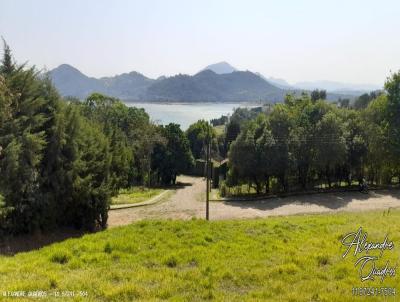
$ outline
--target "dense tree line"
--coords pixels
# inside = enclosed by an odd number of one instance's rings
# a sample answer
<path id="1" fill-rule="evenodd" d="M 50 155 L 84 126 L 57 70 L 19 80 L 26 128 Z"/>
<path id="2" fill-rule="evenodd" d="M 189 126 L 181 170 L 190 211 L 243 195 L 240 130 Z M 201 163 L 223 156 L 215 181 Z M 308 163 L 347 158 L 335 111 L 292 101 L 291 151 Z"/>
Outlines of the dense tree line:
<path id="1" fill-rule="evenodd" d="M 4 53 L 0 69 L 0 235 L 31 232 L 65 226 L 89 229 L 106 227 L 111 196 L 117 194 L 119 189 L 139 185 L 168 185 L 174 183 L 178 174 L 188 170 L 193 163 L 193 159 L 187 138 L 178 125 L 172 124 L 163 127 L 152 124 L 145 110 L 127 106 L 117 99 L 95 93 L 83 101 L 72 99 L 62 99 L 47 77 L 33 68 L 18 65 L 13 61 L 9 47 L 5 44 Z"/>
<path id="2" fill-rule="evenodd" d="M 368 97 L 362 96 L 361 99 L 367 99 L 366 105 L 350 108 L 326 102 L 322 99 L 324 94 L 316 98 L 317 93 L 311 96 L 305 93 L 300 97 L 288 95 L 284 104 L 276 104 L 269 114 L 260 114 L 255 118 L 249 118 L 239 122 L 233 122 L 240 132 L 229 148 L 230 169 L 227 181 L 228 186 L 247 184 L 253 187 L 258 194 L 263 191 L 267 192 L 273 187 L 279 191 L 306 189 L 324 185 L 330 188 L 334 185 L 353 184 L 364 178 L 372 184 L 388 184 L 400 180 L 400 73 L 393 74 L 385 83 L 385 93 L 370 93 Z M 232 122 L 227 125 L 228 135 Z"/>
<path id="3" fill-rule="evenodd" d="M 204 158 L 207 143 L 211 143 L 212 159 L 229 158 L 229 169 L 226 185 L 231 186 L 246 184 L 253 187 L 257 193 L 273 191 L 303 190 L 320 186 L 351 185 L 365 178 L 372 184 L 389 184 L 400 179 L 400 72 L 392 75 L 385 83 L 385 91 L 362 95 L 352 105 L 347 99 L 336 104 L 325 102 L 326 92 L 317 90 L 309 94 L 287 95 L 283 104 L 277 104 L 267 110 L 238 108 L 228 120 L 224 118 L 216 123 L 227 122 L 224 133 L 220 136 L 208 122 L 200 120 L 183 132 L 177 124 L 162 126 L 153 124 L 145 110 L 127 106 L 117 99 L 96 92 L 83 101 L 71 98 L 62 99 L 47 77 L 34 68 L 18 65 L 13 61 L 9 47 L 5 45 L 3 58 L 0 67 L 0 193 L 0 235 L 31 232 L 65 226 L 73 226 L 86 229 L 104 228 L 107 223 L 110 198 L 121 189 L 139 185 L 174 185 L 178 174 L 189 172 L 195 159 Z"/>

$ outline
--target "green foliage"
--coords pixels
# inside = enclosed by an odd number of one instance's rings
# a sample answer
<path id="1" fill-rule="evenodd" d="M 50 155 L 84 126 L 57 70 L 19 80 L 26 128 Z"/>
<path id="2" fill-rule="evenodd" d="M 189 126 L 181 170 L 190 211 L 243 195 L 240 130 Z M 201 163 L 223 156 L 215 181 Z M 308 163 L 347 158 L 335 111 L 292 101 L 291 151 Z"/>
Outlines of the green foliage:
<path id="1" fill-rule="evenodd" d="M 3 64 L 9 64 L 9 51 L 6 47 L 0 76 L 4 79 L 2 85 L 2 105 L 6 110 L 6 115 L 2 114 L 3 118 L 0 127 L 0 140 L 1 152 L 0 169 L 2 176 L 0 180 L 0 189 L 5 198 L 6 206 L 12 208 L 9 218 L 14 228 L 19 231 L 30 231 L 41 227 L 45 222 L 46 218 L 41 215 L 47 205 L 43 202 L 44 192 L 42 188 L 42 174 L 46 157 L 48 153 L 48 139 L 51 135 L 51 130 L 55 123 L 58 107 L 56 95 L 52 93 L 51 88 L 46 80 L 39 79 L 34 69 L 26 69 L 22 67 L 8 66 Z"/>
<path id="2" fill-rule="evenodd" d="M 327 94 L 325 90 L 320 90 L 316 89 L 318 90 L 313 90 L 310 95 L 311 99 L 312 102 L 316 102 L 318 100 L 326 100 Z"/>
<path id="3" fill-rule="evenodd" d="M 161 126 L 160 131 L 162 136 L 165 140 L 165 143 L 158 143 L 155 147 L 151 161 L 153 170 L 156 175 L 158 182 L 168 185 L 169 184 L 175 184 L 177 175 L 188 171 L 194 164 L 193 156 L 190 149 L 190 145 L 185 133 L 181 130 L 179 125 L 171 123 L 166 126 Z"/>
<path id="4" fill-rule="evenodd" d="M 48 79 L 40 75 L 32 68 L 27 69 L 22 66 L 16 66 L 13 62 L 7 45 L 0 70 L 0 171 L 2 175 L 0 179 L 0 191 L 4 198 L 0 229 L 6 233 L 21 233 L 54 228 L 58 226 L 65 225 L 91 229 L 106 226 L 110 195 L 110 168 L 109 141 L 97 127 L 92 125 L 82 116 L 79 108 L 73 102 L 64 104 Z"/>
<path id="5" fill-rule="evenodd" d="M 392 151 L 399 162 L 400 154 L 400 71 L 393 74 L 387 80 L 385 84 L 385 89 L 387 93 L 388 105 L 387 113 L 388 117 L 388 130 L 390 138 L 390 142 Z"/>
<path id="6" fill-rule="evenodd" d="M 276 181 L 281 191 L 304 189 L 313 189 L 319 186 L 340 186 L 345 182 L 350 185 L 366 176 L 368 181 L 373 184 L 391 184 L 393 179 L 397 179 L 400 172 L 400 92 L 400 73 L 392 75 L 385 84 L 387 94 L 377 93 L 369 94 L 365 109 L 354 110 L 345 106 L 338 107 L 322 100 L 319 90 L 310 95 L 304 94 L 300 97 L 288 95 L 284 104 L 276 104 L 264 118 L 253 118 L 241 124 L 240 133 L 229 149 L 230 169 L 227 180 L 227 185 L 236 185 L 247 184 L 254 187 L 259 194 L 264 187 L 266 193 L 271 187 L 272 181 Z"/>
<path id="7" fill-rule="evenodd" d="M 367 108 L 370 102 L 377 98 L 381 93 L 380 91 L 374 91 L 370 93 L 365 93 L 360 96 L 357 98 L 355 100 L 353 105 L 354 109 L 359 110 Z"/>
<path id="8" fill-rule="evenodd" d="M 237 139 L 232 144 L 229 153 L 230 164 L 239 178 L 249 183 L 254 183 L 257 193 L 260 193 L 263 185 L 268 179 L 270 170 L 270 158 L 272 158 L 275 149 L 273 149 L 275 142 L 270 131 L 266 126 L 264 119 L 260 118 L 248 124 L 245 130 L 241 132 Z"/>
<path id="9" fill-rule="evenodd" d="M 228 116 L 224 115 L 223 115 L 219 118 L 215 119 L 211 119 L 210 123 L 211 123 L 213 127 L 221 126 L 225 125 L 228 121 Z"/>
<path id="10" fill-rule="evenodd" d="M 10 75 L 14 72 L 15 68 L 15 65 L 12 58 L 11 50 L 9 46 L 3 38 L 3 49 L 4 51 L 2 61 L 1 59 L 0 73 L 6 75 Z"/>
<path id="11" fill-rule="evenodd" d="M 229 145 L 235 140 L 239 134 L 241 129 L 245 127 L 246 123 L 251 120 L 256 118 L 260 114 L 259 108 L 254 108 L 250 109 L 246 108 L 238 108 L 234 110 L 234 111 L 230 119 L 228 124 L 226 125 L 225 138 L 225 147 L 226 153 L 229 149 Z"/>
<path id="12" fill-rule="evenodd" d="M 195 159 L 204 158 L 205 154 L 205 150 L 207 142 L 212 141 L 214 142 L 212 146 L 213 146 L 213 151 L 217 153 L 217 143 L 213 140 L 217 137 L 214 129 L 209 123 L 204 120 L 200 120 L 195 123 L 189 126 L 188 130 L 186 131 L 186 135 L 189 141 L 191 151 Z"/>
<path id="13" fill-rule="evenodd" d="M 231 143 L 236 139 L 240 132 L 240 124 L 238 121 L 234 120 L 233 120 L 229 122 L 226 127 L 225 136 L 226 148 L 228 149 Z"/>
<path id="14" fill-rule="evenodd" d="M 51 255 L 50 260 L 51 262 L 61 264 L 67 264 L 71 257 L 71 255 L 67 252 L 62 251 L 58 251 Z"/>
<path id="15" fill-rule="evenodd" d="M 349 108 L 350 106 L 350 99 L 346 98 L 339 98 L 338 101 L 339 106 L 342 108 Z"/>

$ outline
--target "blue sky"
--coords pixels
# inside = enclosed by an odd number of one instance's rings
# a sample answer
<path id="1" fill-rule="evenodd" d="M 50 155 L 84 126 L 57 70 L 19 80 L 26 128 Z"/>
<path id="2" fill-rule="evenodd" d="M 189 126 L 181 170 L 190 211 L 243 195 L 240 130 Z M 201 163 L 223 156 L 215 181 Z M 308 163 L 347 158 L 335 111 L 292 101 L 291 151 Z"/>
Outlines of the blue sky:
<path id="1" fill-rule="evenodd" d="M 151 77 L 181 73 L 193 74 L 205 66 L 220 61 L 227 61 L 239 69 L 260 72 L 265 75 L 283 78 L 290 82 L 313 80 L 332 80 L 344 82 L 382 84 L 391 71 L 400 70 L 400 1 L 390 0 L 375 1 L 363 0 L 333 1 L 295 0 L 267 1 L 237 1 L 201 0 L 197 1 L 157 0 L 139 1 L 109 0 L 68 0 L 0 0 L 0 33 L 10 45 L 17 60 L 50 69 L 64 63 L 71 64 L 90 76 L 109 76 L 134 70 Z"/>

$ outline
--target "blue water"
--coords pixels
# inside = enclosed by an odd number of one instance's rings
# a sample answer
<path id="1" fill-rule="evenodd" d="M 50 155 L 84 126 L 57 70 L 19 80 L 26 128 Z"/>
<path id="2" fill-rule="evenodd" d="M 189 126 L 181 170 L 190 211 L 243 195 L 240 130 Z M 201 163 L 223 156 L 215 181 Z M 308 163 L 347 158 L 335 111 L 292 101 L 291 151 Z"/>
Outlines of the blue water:
<path id="1" fill-rule="evenodd" d="M 212 119 L 221 117 L 221 115 L 231 115 L 234 108 L 243 107 L 247 107 L 251 108 L 257 105 L 240 104 L 236 103 L 198 103 L 192 104 L 175 103 L 171 104 L 161 103 L 127 103 L 128 106 L 134 106 L 140 108 L 144 108 L 149 115 L 152 121 L 158 124 L 166 125 L 167 124 L 173 122 L 181 125 L 181 129 L 185 130 L 193 123 L 201 119 L 208 121 Z"/>

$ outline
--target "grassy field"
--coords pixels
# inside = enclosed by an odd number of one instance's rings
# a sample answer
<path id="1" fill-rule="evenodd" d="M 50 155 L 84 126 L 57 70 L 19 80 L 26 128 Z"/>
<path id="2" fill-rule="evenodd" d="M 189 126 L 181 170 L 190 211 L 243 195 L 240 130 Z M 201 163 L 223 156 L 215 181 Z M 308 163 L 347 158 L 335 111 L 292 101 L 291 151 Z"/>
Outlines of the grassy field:
<path id="1" fill-rule="evenodd" d="M 343 259 L 342 255 L 345 250 L 340 241 L 345 234 L 356 231 L 361 225 L 371 240 L 382 241 L 387 232 L 395 244 L 395 250 L 384 252 L 384 260 L 398 261 L 400 249 L 396 246 L 400 239 L 400 211 L 393 210 L 388 212 L 344 213 L 328 215 L 312 215 L 270 218 L 266 219 L 206 222 L 201 220 L 181 221 L 142 221 L 126 227 L 117 228 L 52 245 L 36 251 L 21 253 L 12 257 L 0 256 L 0 291 L 31 290 L 41 289 L 47 291 L 59 290 L 88 291 L 88 296 L 84 298 L 68 298 L 67 301 L 153 301 L 166 299 L 176 301 L 200 301 L 204 300 L 233 301 L 363 301 L 363 298 L 354 298 L 351 293 L 352 286 L 393 286 L 399 288 L 399 277 L 387 277 L 383 283 L 376 281 L 361 282 L 354 264 L 356 259 L 352 254 Z M 39 301 L 60 301 L 60 298 L 46 298 Z M 375 297 L 368 297 L 368 301 L 381 301 Z"/>
<path id="2" fill-rule="evenodd" d="M 164 190 L 160 188 L 153 188 L 137 187 L 133 187 L 135 188 L 121 190 L 118 196 L 112 198 L 112 202 L 110 202 L 114 205 L 125 204 L 132 204 L 146 201 L 162 193 Z"/>
<path id="3" fill-rule="evenodd" d="M 219 126 L 215 126 L 213 127 L 217 136 L 223 135 L 225 130 L 225 125 L 217 125 Z"/>

